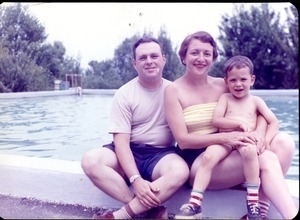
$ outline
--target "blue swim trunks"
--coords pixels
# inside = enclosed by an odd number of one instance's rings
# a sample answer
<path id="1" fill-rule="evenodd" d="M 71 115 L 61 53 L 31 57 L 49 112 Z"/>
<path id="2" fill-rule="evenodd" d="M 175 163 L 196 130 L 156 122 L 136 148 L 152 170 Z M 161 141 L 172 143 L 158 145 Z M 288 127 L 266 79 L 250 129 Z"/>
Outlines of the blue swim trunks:
<path id="1" fill-rule="evenodd" d="M 136 164 L 141 176 L 145 179 L 149 181 L 152 181 L 152 176 L 153 170 L 158 161 L 166 155 L 171 153 L 175 153 L 176 155 L 176 150 L 175 146 L 163 148 L 154 147 L 150 145 L 144 144 L 130 143 L 130 147 L 132 151 Z M 112 150 L 113 152 L 115 147 L 113 141 L 112 143 L 104 145 L 102 146 L 108 148 Z"/>
<path id="2" fill-rule="evenodd" d="M 194 149 L 180 149 L 178 145 L 177 145 L 176 149 L 176 153 L 179 155 L 185 160 L 189 167 L 191 167 L 195 159 L 202 153 L 206 150 L 206 148 Z"/>

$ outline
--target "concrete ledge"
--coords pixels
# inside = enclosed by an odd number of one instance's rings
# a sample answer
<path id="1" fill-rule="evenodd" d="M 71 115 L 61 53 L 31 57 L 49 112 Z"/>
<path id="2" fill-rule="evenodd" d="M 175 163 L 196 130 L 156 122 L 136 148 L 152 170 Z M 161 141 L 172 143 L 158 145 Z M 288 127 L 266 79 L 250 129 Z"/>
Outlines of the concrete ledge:
<path id="1" fill-rule="evenodd" d="M 56 96 L 74 95 L 78 95 L 78 90 L 77 92 L 76 88 L 72 88 L 68 90 L 47 91 L 29 92 L 4 93 L 0 93 L 0 99 L 21 98 L 39 97 Z M 274 96 L 278 97 L 283 96 L 289 96 L 298 97 L 299 95 L 299 91 L 295 89 L 286 90 L 282 90 L 278 89 L 280 90 L 250 90 L 251 94 L 261 96 Z M 108 95 L 112 95 L 114 94 L 116 90 L 114 89 L 82 89 L 82 94 L 84 95 L 93 94 Z"/>
<path id="2" fill-rule="evenodd" d="M 25 92 L 7 93 L 0 93 L 0 99 L 4 99 L 19 98 L 25 98 L 40 97 L 44 97 L 59 96 L 74 95 L 77 93 L 73 90 L 61 90 L 57 91 L 48 91 L 30 92 Z"/>
<path id="3" fill-rule="evenodd" d="M 3 99 L 22 98 L 42 97 L 64 96 L 73 95 L 79 95 L 78 92 L 79 91 L 75 88 L 71 88 L 67 90 L 43 91 L 31 92 L 26 92 L 6 93 L 0 93 L 0 100 Z M 91 94 L 109 95 L 113 95 L 114 94 L 116 90 L 104 89 L 83 89 L 81 93 L 86 95 Z"/>
<path id="4" fill-rule="evenodd" d="M 299 90 L 294 89 L 286 90 L 282 89 L 274 90 L 256 90 L 252 89 L 251 91 L 250 89 L 250 93 L 254 95 L 261 96 L 274 96 L 278 97 L 285 96 L 289 96 L 298 97 L 299 95 Z"/>
<path id="5" fill-rule="evenodd" d="M 8 155 L 0 155 L 0 199 L 2 208 L 0 209 L 1 213 L 6 213 L 1 217 L 10 218 L 23 218 L 26 216 L 29 218 L 76 218 L 90 218 L 95 210 L 102 209 L 113 209 L 121 207 L 123 204 L 111 198 L 94 186 L 81 169 L 79 161 L 70 161 Z M 203 216 L 215 219 L 238 219 L 246 213 L 245 200 L 246 192 L 242 190 L 238 190 L 226 189 L 228 190 L 211 191 L 207 191 L 203 207 Z M 173 197 L 163 204 L 167 206 L 171 216 L 178 211 L 183 202 L 188 201 L 190 190 L 186 187 L 182 187 Z M 15 209 L 11 208 L 9 200 L 17 199 L 18 208 L 22 207 L 21 201 L 27 201 L 29 208 L 20 213 L 15 213 Z M 269 219 L 282 219 L 275 208 L 271 205 Z M 52 207 L 51 210 L 55 210 L 56 216 L 48 209 L 42 208 L 45 203 Z M 294 198 L 296 204 L 299 208 L 299 196 Z M 40 207 L 39 212 L 30 212 L 37 207 Z"/>

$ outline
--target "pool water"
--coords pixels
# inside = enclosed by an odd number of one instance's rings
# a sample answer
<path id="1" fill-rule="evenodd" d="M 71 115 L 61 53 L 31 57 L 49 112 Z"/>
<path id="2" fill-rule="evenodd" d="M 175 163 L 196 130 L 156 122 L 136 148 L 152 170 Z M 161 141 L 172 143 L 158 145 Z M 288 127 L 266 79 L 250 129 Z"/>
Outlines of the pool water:
<path id="1" fill-rule="evenodd" d="M 109 125 L 109 121 L 108 117 L 113 94 L 90 94 L 81 96 L 71 95 L 67 96 L 19 98 L 0 100 L 0 153 L 26 156 L 33 157 L 50 158 L 79 161 L 84 153 L 90 149 L 102 145 L 111 141 L 113 137 L 106 131 Z M 296 143 L 296 152 L 292 164 L 286 177 L 288 179 L 299 180 L 299 104 L 298 97 L 291 96 L 281 97 L 273 97 L 263 97 L 268 105 L 278 118 L 281 126 L 280 130 L 286 132 L 292 136 Z"/>

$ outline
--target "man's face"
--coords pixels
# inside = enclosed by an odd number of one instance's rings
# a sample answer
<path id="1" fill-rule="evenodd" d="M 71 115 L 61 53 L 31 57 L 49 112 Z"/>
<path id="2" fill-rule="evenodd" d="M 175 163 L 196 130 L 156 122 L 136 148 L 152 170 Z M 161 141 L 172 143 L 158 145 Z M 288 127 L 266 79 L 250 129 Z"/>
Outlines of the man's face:
<path id="1" fill-rule="evenodd" d="M 153 79 L 162 76 L 162 72 L 166 61 L 164 56 L 162 54 L 160 46 L 156 43 L 154 42 L 150 42 L 148 43 L 143 43 L 139 45 L 136 49 L 136 58 L 134 61 L 134 67 L 136 70 L 139 76 L 145 79 Z"/>

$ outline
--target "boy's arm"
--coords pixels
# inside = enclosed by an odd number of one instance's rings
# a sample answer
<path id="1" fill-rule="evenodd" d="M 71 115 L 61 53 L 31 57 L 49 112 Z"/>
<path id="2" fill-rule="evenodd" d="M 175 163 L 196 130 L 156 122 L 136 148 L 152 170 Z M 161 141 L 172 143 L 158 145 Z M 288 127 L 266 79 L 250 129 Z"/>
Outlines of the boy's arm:
<path id="1" fill-rule="evenodd" d="M 233 119 L 225 118 L 225 115 L 227 107 L 228 102 L 227 101 L 227 96 L 226 94 L 222 94 L 219 99 L 213 114 L 213 117 L 212 122 L 214 126 L 225 129 L 235 129 L 233 130 L 240 129 L 244 131 L 245 131 L 246 128 L 244 128 L 240 121 L 235 120 Z"/>
<path id="2" fill-rule="evenodd" d="M 265 138 L 266 149 L 267 149 L 271 148 L 269 146 L 271 141 L 278 132 L 280 127 L 279 124 L 279 122 L 276 116 L 270 109 L 267 105 L 264 100 L 258 97 L 257 100 L 257 104 L 259 113 L 263 116 L 266 121 L 267 124 Z"/>

